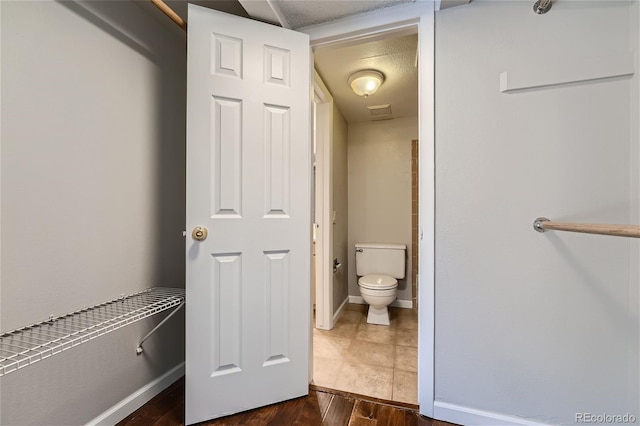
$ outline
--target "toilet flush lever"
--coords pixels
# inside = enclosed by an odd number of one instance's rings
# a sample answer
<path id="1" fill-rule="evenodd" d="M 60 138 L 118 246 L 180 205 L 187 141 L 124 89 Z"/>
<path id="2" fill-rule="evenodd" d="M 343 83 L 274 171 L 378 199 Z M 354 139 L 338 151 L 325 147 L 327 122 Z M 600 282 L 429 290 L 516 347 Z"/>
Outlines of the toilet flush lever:
<path id="1" fill-rule="evenodd" d="M 192 238 L 197 241 L 204 241 L 207 237 L 208 235 L 208 231 L 206 227 L 205 227 L 198 226 L 193 229 L 192 234 Z"/>
<path id="2" fill-rule="evenodd" d="M 357 248 L 355 251 L 359 253 L 362 253 L 363 251 L 363 249 L 361 248 Z"/>

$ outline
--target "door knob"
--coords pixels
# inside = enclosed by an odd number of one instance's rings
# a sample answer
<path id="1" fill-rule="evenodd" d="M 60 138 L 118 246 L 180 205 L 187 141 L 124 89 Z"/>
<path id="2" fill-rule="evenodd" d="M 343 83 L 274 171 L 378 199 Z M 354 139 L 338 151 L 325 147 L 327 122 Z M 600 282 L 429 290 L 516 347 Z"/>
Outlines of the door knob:
<path id="1" fill-rule="evenodd" d="M 204 241 L 207 237 L 208 235 L 208 231 L 206 227 L 205 227 L 198 226 L 193 229 L 192 234 L 192 238 L 197 241 Z"/>

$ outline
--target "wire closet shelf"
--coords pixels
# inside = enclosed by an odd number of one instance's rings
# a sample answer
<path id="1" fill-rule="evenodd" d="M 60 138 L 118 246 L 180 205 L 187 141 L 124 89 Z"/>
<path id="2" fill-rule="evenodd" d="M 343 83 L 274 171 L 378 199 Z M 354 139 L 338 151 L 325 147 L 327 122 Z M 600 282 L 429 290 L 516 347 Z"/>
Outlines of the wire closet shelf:
<path id="1" fill-rule="evenodd" d="M 178 288 L 155 287 L 137 293 L 57 317 L 53 317 L 48 320 L 1 334 L 0 339 L 0 377 L 71 348 L 135 322 L 172 308 L 181 306 L 185 300 L 185 290 Z"/>

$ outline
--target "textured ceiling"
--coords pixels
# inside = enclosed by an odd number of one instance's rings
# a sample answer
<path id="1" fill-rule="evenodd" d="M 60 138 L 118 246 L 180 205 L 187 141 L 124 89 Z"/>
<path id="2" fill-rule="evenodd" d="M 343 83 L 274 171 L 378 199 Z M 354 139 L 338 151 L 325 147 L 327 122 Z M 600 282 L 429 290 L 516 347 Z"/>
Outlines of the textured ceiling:
<path id="1" fill-rule="evenodd" d="M 352 15 L 393 6 L 400 4 L 415 2 L 415 0 L 292 0 L 243 0 L 244 5 L 248 7 L 252 3 L 266 3 L 271 1 L 287 21 L 290 27 L 294 29 L 335 20 Z M 232 14 L 245 17 L 251 16 L 238 0 L 164 0 L 174 11 L 184 19 L 188 21 L 187 12 L 187 4 L 191 3 Z M 270 22 L 277 22 L 275 15 L 270 19 L 264 18 Z M 140 3 L 150 6 L 150 2 L 146 1 Z M 157 16 L 161 16 L 160 12 L 155 11 Z M 155 9 L 147 6 L 146 10 Z M 166 21 L 166 17 L 161 18 Z"/>
<path id="2" fill-rule="evenodd" d="M 288 21 L 292 29 L 295 29 L 338 19 L 347 16 L 388 7 L 403 3 L 412 2 L 416 0 L 351 0 L 344 1 L 332 0 L 319 1 L 315 0 L 275 0 L 274 2 Z"/>
<path id="3" fill-rule="evenodd" d="M 368 107 L 386 104 L 391 104 L 392 118 L 418 115 L 418 72 L 415 65 L 417 49 L 417 34 L 374 41 L 345 47 L 316 49 L 314 53 L 315 67 L 334 98 L 335 102 L 348 123 L 372 120 Z M 377 92 L 367 98 L 355 95 L 347 83 L 348 77 L 355 72 L 364 69 L 374 69 L 382 72 L 385 76 L 385 81 Z"/>

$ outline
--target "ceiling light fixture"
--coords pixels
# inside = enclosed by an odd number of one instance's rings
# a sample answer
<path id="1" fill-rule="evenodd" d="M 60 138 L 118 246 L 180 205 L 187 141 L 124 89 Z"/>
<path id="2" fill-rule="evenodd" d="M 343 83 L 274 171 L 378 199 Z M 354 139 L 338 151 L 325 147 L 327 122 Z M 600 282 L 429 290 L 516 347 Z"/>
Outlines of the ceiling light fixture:
<path id="1" fill-rule="evenodd" d="M 359 71 L 353 74 L 349 77 L 348 82 L 354 93 L 365 98 L 374 93 L 375 93 L 384 81 L 385 77 L 381 72 L 374 70 L 362 70 L 364 71 Z"/>

